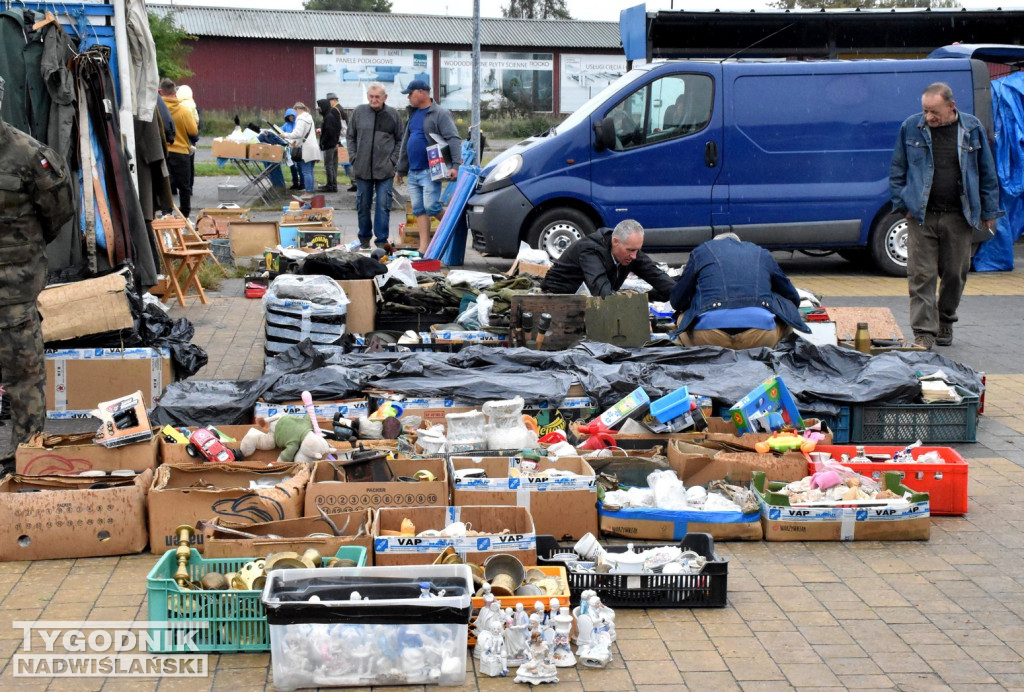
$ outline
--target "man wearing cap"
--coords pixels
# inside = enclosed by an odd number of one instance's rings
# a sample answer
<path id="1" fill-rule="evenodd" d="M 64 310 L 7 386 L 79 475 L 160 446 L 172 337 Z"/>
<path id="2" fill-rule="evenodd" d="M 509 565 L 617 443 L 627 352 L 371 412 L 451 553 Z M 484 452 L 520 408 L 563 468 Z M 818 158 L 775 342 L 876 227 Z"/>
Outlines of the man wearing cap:
<path id="1" fill-rule="evenodd" d="M 347 120 L 343 109 L 339 104 L 337 95 L 332 92 L 327 94 L 326 99 L 327 108 L 321 113 L 323 120 L 321 131 L 320 145 L 326 176 L 326 184 L 319 189 L 324 192 L 337 192 L 338 148 L 340 141 L 346 136 Z"/>
<path id="2" fill-rule="evenodd" d="M 400 150 L 396 178 L 398 184 L 403 183 L 403 176 L 408 175 L 408 187 L 419 236 L 419 250 L 421 254 L 426 254 L 430 239 L 430 217 L 440 217 L 442 211 L 441 198 L 441 180 L 432 180 L 428 163 L 426 148 L 439 140 L 448 144 L 444 154 L 446 163 L 449 167 L 448 180 L 455 180 L 457 176 L 457 167 L 462 164 L 461 153 L 462 142 L 450 112 L 433 102 L 427 82 L 418 79 L 411 81 L 402 93 L 408 95 L 409 104 L 407 108 L 408 118 Z"/>
<path id="3" fill-rule="evenodd" d="M 15 447 L 43 429 L 45 418 L 45 391 L 46 377 L 41 322 L 36 300 L 46 281 L 45 245 L 56 238 L 62 225 L 75 216 L 75 204 L 70 176 L 63 157 L 26 134 L 0 120 L 0 283 L 0 362 L 7 394 L 11 398 L 12 448 L 0 451 L 0 475 L 13 469 L 13 452 Z M 0 76 L 0 106 L 4 96 L 4 80 Z"/>

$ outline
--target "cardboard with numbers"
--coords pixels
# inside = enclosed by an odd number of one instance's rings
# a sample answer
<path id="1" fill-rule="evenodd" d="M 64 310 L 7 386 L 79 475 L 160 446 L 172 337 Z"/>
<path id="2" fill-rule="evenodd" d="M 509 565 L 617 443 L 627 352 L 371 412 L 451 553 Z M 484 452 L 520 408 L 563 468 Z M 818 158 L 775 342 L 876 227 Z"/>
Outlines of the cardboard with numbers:
<path id="1" fill-rule="evenodd" d="M 0 561 L 56 559 L 124 555 L 143 552 L 148 542 L 146 523 L 146 494 L 153 476 L 151 469 L 131 477 L 107 478 L 100 484 L 96 478 L 63 476 L 9 476 L 0 481 L 0 524 L 6 529 L 0 536 Z"/>
<path id="2" fill-rule="evenodd" d="M 319 461 L 315 463 L 306 492 L 304 516 L 311 517 L 319 516 L 318 507 L 323 507 L 328 513 L 385 507 L 444 506 L 449 505 L 449 486 L 445 460 L 435 459 L 396 459 L 387 461 L 395 478 L 392 482 L 372 483 L 343 481 L 344 476 L 334 469 L 345 470 L 336 462 Z M 427 480 L 414 480 L 420 471 Z"/>
<path id="3" fill-rule="evenodd" d="M 524 507 L 496 506 L 445 507 L 383 507 L 377 510 L 373 526 L 374 550 L 374 564 L 378 566 L 431 564 L 444 551 L 450 547 L 466 561 L 480 564 L 493 555 L 505 553 L 512 555 L 526 565 L 537 565 L 536 534 L 530 513 Z M 454 525 L 465 529 L 465 535 L 442 535 L 442 531 L 452 531 Z M 411 525 L 411 534 L 402 535 L 403 524 Z M 421 535 L 425 530 L 429 535 Z"/>
<path id="4" fill-rule="evenodd" d="M 596 534 L 598 529 L 596 479 L 595 472 L 584 459 L 577 457 L 562 457 L 553 461 L 541 460 L 535 469 L 524 468 L 520 457 L 488 457 L 454 456 L 451 461 L 455 474 L 453 481 L 453 504 L 457 506 L 480 505 L 511 505 L 523 507 L 530 511 L 537 533 L 554 535 L 557 540 L 577 540 L 587 533 Z M 458 479 L 458 471 L 463 469 L 481 469 L 487 477 Z M 548 475 L 554 470 L 571 473 L 575 475 Z"/>

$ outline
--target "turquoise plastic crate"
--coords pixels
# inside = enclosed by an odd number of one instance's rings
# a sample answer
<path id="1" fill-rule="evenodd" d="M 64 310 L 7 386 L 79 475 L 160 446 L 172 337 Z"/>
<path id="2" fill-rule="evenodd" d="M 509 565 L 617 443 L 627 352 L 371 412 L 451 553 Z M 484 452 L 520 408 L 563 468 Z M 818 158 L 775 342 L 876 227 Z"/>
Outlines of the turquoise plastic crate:
<path id="1" fill-rule="evenodd" d="M 161 653 L 191 651 L 184 643 L 194 643 L 198 652 L 262 652 L 270 650 L 270 640 L 265 611 L 261 601 L 261 590 L 242 591 L 238 590 L 196 591 L 181 589 L 173 578 L 177 565 L 175 550 L 168 550 L 159 560 L 147 576 L 148 620 L 152 623 L 166 623 L 166 627 L 150 627 L 149 634 L 152 642 L 148 650 Z M 198 583 L 204 575 L 213 572 L 227 573 L 239 571 L 245 564 L 259 558 L 227 558 L 205 559 L 193 548 L 188 564 L 189 580 Z M 340 558 L 353 560 L 357 566 L 365 566 L 367 550 L 361 546 L 342 546 L 335 555 Z M 207 628 L 194 626 L 200 622 L 210 623 Z"/>
<path id="2" fill-rule="evenodd" d="M 851 428 L 851 408 L 845 406 L 840 408 L 840 413 L 835 417 L 830 416 L 822 417 L 822 421 L 826 423 L 833 434 L 833 444 L 845 444 L 850 442 Z"/>

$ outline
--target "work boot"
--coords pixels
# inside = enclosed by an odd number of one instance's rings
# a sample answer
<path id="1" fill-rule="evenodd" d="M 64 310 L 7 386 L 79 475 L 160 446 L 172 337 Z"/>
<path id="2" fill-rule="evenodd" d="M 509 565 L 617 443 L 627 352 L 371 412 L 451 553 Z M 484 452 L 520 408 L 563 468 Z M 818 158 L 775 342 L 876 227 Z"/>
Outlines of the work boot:
<path id="1" fill-rule="evenodd" d="M 303 184 L 299 183 L 294 183 L 288 188 L 291 190 L 303 190 L 304 188 Z"/>
<path id="2" fill-rule="evenodd" d="M 915 336 L 914 345 L 929 351 L 931 350 L 936 341 L 935 337 L 930 334 L 922 333 Z"/>
<path id="3" fill-rule="evenodd" d="M 951 346 L 953 342 L 953 329 L 951 324 L 940 324 L 937 336 L 935 337 L 934 344 L 940 346 Z"/>
<path id="4" fill-rule="evenodd" d="M 347 191 L 351 192 L 355 192 L 357 191 L 357 187 L 355 183 L 352 183 L 347 189 Z"/>

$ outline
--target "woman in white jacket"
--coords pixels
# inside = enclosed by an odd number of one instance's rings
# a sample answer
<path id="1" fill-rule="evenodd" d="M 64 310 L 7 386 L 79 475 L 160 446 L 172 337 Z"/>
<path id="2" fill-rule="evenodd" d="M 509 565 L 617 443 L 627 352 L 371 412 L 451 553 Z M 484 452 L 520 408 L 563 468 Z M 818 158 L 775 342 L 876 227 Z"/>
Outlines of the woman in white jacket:
<path id="1" fill-rule="evenodd" d="M 293 131 L 284 135 L 292 145 L 301 143 L 301 152 L 302 160 L 298 164 L 302 173 L 303 184 L 305 191 L 311 192 L 315 190 L 314 167 L 315 163 L 323 159 L 317 139 L 313 118 L 305 104 L 298 101 L 293 107 L 297 114 Z"/>

